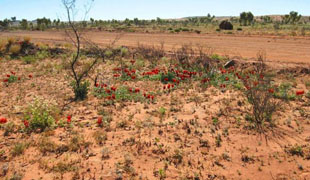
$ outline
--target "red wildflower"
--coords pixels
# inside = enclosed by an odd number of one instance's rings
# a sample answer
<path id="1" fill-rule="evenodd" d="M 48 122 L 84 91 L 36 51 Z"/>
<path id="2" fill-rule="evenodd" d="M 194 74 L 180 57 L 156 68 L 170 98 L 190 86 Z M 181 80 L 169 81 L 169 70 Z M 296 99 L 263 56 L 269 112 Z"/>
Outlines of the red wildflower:
<path id="1" fill-rule="evenodd" d="M 296 90 L 296 95 L 299 96 L 304 94 L 306 92 L 303 90 L 298 90 L 297 92 Z"/>
<path id="2" fill-rule="evenodd" d="M 130 61 L 132 65 L 135 63 L 135 60 L 132 60 Z"/>
<path id="3" fill-rule="evenodd" d="M 8 82 L 8 79 L 4 79 L 6 80 L 3 80 L 3 82 Z"/>
<path id="4" fill-rule="evenodd" d="M 226 76 L 225 81 L 229 81 L 229 77 L 227 77 Z"/>
<path id="5" fill-rule="evenodd" d="M 115 94 L 112 94 L 111 98 L 112 96 L 112 99 L 116 99 L 116 98 Z"/>
<path id="6" fill-rule="evenodd" d="M 71 118 L 72 118 L 69 114 L 67 117 L 67 123 L 71 123 Z"/>
<path id="7" fill-rule="evenodd" d="M 31 74 L 27 77 L 32 78 L 33 76 Z"/>
<path id="8" fill-rule="evenodd" d="M 9 78 L 10 78 L 10 75 L 9 74 L 5 75 Z"/>
<path id="9" fill-rule="evenodd" d="M 27 120 L 23 120 L 25 121 L 23 122 L 25 127 L 28 128 L 29 126 L 29 122 Z"/>
<path id="10" fill-rule="evenodd" d="M 165 82 L 166 81 L 170 80 L 168 78 L 164 78 Z"/>
<path id="11" fill-rule="evenodd" d="M 173 82 L 177 82 L 177 80 L 176 79 L 172 79 Z"/>
<path id="12" fill-rule="evenodd" d="M 99 87 L 99 84 L 97 83 L 94 85 L 97 87 Z"/>
<path id="13" fill-rule="evenodd" d="M 132 94 L 133 91 L 132 88 L 129 88 L 129 90 Z"/>
<path id="14" fill-rule="evenodd" d="M 104 90 L 106 91 L 106 93 L 110 94 L 111 92 L 112 91 L 108 89 Z"/>
<path id="15" fill-rule="evenodd" d="M 102 117 L 98 117 L 97 123 L 99 126 L 102 125 L 103 119 Z"/>
<path id="16" fill-rule="evenodd" d="M 272 88 L 271 88 L 267 91 L 270 91 L 268 92 L 273 94 L 274 93 L 274 89 Z"/>
<path id="17" fill-rule="evenodd" d="M 136 93 L 140 92 L 140 89 L 136 88 L 135 91 Z"/>
<path id="18" fill-rule="evenodd" d="M 107 84 L 102 85 L 105 87 L 107 87 Z"/>
<path id="19" fill-rule="evenodd" d="M 136 76 L 131 76 L 132 81 L 133 80 L 136 79 Z"/>
<path id="20" fill-rule="evenodd" d="M 151 95 L 147 95 L 147 98 L 150 99 L 151 97 Z"/>
<path id="21" fill-rule="evenodd" d="M 18 80 L 21 80 L 21 77 L 18 77 Z"/>
<path id="22" fill-rule="evenodd" d="M 121 75 L 117 74 L 114 74 L 114 77 L 119 77 Z"/>
<path id="23" fill-rule="evenodd" d="M 117 88 L 115 87 L 111 87 L 112 92 L 113 91 L 116 91 Z"/>
<path id="24" fill-rule="evenodd" d="M 151 96 L 151 99 L 154 100 L 154 96 Z"/>
<path id="25" fill-rule="evenodd" d="M 257 86 L 259 83 L 256 81 L 254 81 L 254 86 Z"/>
<path id="26" fill-rule="evenodd" d="M 3 124 L 7 123 L 7 119 L 3 117 L 1 118 L 0 119 L 0 124 Z"/>
<path id="27" fill-rule="evenodd" d="M 15 75 L 16 73 L 12 71 L 11 70 L 11 74 Z"/>
<path id="28" fill-rule="evenodd" d="M 166 88 L 166 86 L 163 86 L 164 91 Z"/>
<path id="29" fill-rule="evenodd" d="M 171 88 L 174 88 L 174 84 L 170 85 L 173 87 Z"/>
<path id="30" fill-rule="evenodd" d="M 172 88 L 171 87 L 170 83 L 169 85 L 168 83 L 168 89 Z"/>

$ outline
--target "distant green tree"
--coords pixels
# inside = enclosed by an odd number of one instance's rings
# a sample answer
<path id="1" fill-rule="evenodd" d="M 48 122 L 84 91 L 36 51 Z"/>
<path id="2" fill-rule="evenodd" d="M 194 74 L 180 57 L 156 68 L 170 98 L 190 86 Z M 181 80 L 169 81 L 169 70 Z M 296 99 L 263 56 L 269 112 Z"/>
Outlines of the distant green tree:
<path id="1" fill-rule="evenodd" d="M 136 26 L 138 26 L 140 23 L 138 18 L 134 18 L 134 20 L 133 21 Z"/>
<path id="2" fill-rule="evenodd" d="M 95 20 L 92 18 L 90 18 L 91 25 L 94 26 L 94 24 Z"/>
<path id="3" fill-rule="evenodd" d="M 282 23 L 285 24 L 295 24 L 299 22 L 302 16 L 303 15 L 298 14 L 298 12 L 292 11 L 290 13 L 283 16 L 282 17 Z"/>
<path id="4" fill-rule="evenodd" d="M 21 28 L 24 30 L 28 29 L 28 21 L 26 19 L 22 19 L 22 21 L 20 23 Z"/>
<path id="5" fill-rule="evenodd" d="M 272 20 L 270 16 L 261 16 L 260 18 L 263 23 L 272 23 Z"/>
<path id="6" fill-rule="evenodd" d="M 11 17 L 11 21 L 14 22 L 16 22 L 17 18 L 15 17 Z"/>
<path id="7" fill-rule="evenodd" d="M 241 13 L 240 14 L 240 20 L 239 18 L 240 25 L 247 26 L 247 25 L 251 25 L 254 21 L 254 15 L 250 12 L 243 12 Z"/>
<path id="8" fill-rule="evenodd" d="M 157 17 L 156 21 L 157 23 L 157 24 L 161 25 L 163 22 L 161 18 Z"/>
<path id="9" fill-rule="evenodd" d="M 9 26 L 11 21 L 9 19 L 5 19 L 2 21 L 0 21 L 0 26 L 5 29 L 7 29 Z"/>

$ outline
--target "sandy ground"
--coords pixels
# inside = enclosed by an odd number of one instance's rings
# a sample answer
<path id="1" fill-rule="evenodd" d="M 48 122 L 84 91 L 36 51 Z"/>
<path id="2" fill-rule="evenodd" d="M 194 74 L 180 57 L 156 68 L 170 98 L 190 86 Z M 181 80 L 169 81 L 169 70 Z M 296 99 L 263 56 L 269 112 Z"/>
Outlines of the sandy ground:
<path id="1" fill-rule="evenodd" d="M 216 53 L 223 55 L 229 55 L 231 58 L 236 56 L 248 59 L 255 58 L 258 51 L 262 50 L 266 51 L 268 60 L 271 61 L 297 63 L 310 63 L 310 37 L 296 37 L 274 36 L 240 36 L 234 35 L 212 34 L 204 34 L 200 35 L 196 34 L 158 34 L 136 33 L 124 33 L 116 44 L 116 45 L 137 46 L 138 43 L 148 45 L 158 45 L 162 42 L 165 42 L 165 49 L 169 51 L 181 46 L 183 44 L 191 44 L 194 46 L 200 45 L 211 48 Z M 0 33 L 0 37 L 6 37 L 15 36 L 20 37 L 27 36 L 31 37 L 34 41 L 40 41 L 48 43 L 60 43 L 69 42 L 69 38 L 66 38 L 65 33 L 56 31 L 50 32 L 16 31 L 14 32 L 4 32 Z M 98 32 L 90 32 L 85 35 L 94 42 L 103 45 L 111 43 L 120 33 Z"/>

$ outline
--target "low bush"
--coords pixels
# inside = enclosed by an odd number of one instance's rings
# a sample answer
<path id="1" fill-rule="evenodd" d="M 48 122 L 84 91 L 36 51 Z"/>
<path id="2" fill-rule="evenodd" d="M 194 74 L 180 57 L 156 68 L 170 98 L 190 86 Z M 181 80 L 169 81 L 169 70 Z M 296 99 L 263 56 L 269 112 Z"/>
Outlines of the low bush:
<path id="1" fill-rule="evenodd" d="M 26 109 L 24 115 L 24 122 L 26 130 L 30 131 L 31 132 L 38 132 L 36 131 L 42 132 L 47 129 L 50 129 L 54 127 L 55 123 L 55 119 L 57 118 L 59 111 L 58 107 L 55 105 L 50 103 L 45 100 L 38 98 L 36 98 Z"/>

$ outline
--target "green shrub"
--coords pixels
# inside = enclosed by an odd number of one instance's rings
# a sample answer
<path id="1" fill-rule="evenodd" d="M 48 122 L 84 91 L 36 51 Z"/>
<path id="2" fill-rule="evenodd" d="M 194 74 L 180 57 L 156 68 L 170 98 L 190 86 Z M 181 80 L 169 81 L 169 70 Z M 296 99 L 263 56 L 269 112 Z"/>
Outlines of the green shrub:
<path id="1" fill-rule="evenodd" d="M 296 98 L 295 95 L 296 94 L 289 93 L 292 87 L 293 86 L 289 83 L 282 83 L 277 89 L 276 93 L 274 95 L 276 98 L 286 100 L 294 100 Z"/>
<path id="2" fill-rule="evenodd" d="M 164 74 L 162 73 L 160 78 L 162 83 L 165 84 L 167 84 L 169 82 L 173 82 L 173 79 L 175 79 L 175 74 L 171 72 L 166 73 L 168 74 Z M 167 80 L 168 78 L 168 82 Z"/>
<path id="3" fill-rule="evenodd" d="M 78 87 L 75 82 L 71 82 L 73 83 L 71 84 L 73 88 L 75 96 L 75 100 L 83 100 L 87 98 L 89 87 L 90 83 L 87 81 L 81 83 L 80 84 Z"/>
<path id="4" fill-rule="evenodd" d="M 25 127 L 31 132 L 38 131 L 42 132 L 47 129 L 53 128 L 55 124 L 55 119 L 59 112 L 59 110 L 56 105 L 52 105 L 42 99 L 36 98 L 27 108 L 24 115 L 24 119 L 29 122 L 29 127 Z"/>
<path id="5" fill-rule="evenodd" d="M 8 79 L 8 83 L 13 83 L 17 81 L 18 79 L 18 77 L 14 75 L 10 75 L 10 77 Z"/>
<path id="6" fill-rule="evenodd" d="M 29 145 L 30 144 L 22 143 L 16 143 L 13 148 L 11 152 L 12 156 L 18 156 L 24 153 L 25 149 L 27 149 Z"/>
<path id="7" fill-rule="evenodd" d="M 22 61 L 27 64 L 31 64 L 35 62 L 36 62 L 36 60 L 35 56 L 26 56 L 22 58 Z"/>
<path id="8" fill-rule="evenodd" d="M 41 50 L 37 52 L 36 55 L 37 59 L 42 60 L 47 58 L 51 55 L 50 54 L 47 50 Z"/>

